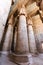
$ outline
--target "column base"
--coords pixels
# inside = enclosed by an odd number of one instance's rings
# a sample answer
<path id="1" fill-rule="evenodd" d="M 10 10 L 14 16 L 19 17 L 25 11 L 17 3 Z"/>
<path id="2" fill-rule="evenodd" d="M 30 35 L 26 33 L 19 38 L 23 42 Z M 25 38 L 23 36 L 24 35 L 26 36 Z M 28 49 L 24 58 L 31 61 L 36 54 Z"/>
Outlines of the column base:
<path id="1" fill-rule="evenodd" d="M 29 58 L 30 54 L 22 54 L 18 55 L 14 53 L 13 53 L 9 54 L 9 56 L 10 60 L 14 62 L 15 63 L 22 65 L 25 64 L 23 65 L 28 65 L 29 63 Z M 31 55 L 31 57 L 32 57 L 32 56 Z"/>

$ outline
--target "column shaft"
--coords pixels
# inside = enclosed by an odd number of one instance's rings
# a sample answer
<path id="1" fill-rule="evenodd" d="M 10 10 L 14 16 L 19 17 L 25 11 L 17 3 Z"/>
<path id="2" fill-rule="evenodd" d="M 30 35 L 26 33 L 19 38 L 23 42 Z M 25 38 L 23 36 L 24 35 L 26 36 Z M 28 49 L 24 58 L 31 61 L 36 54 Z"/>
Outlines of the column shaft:
<path id="1" fill-rule="evenodd" d="M 14 38 L 14 52 L 15 50 L 17 39 L 17 27 L 15 27 Z"/>
<path id="2" fill-rule="evenodd" d="M 28 23 L 28 32 L 29 42 L 30 48 L 30 52 L 35 53 L 36 51 L 36 46 L 34 34 L 32 26 L 32 22 L 29 18 Z"/>
<path id="3" fill-rule="evenodd" d="M 27 53 L 29 50 L 28 46 L 28 42 L 27 31 L 26 21 L 26 17 L 23 15 L 22 14 L 19 18 L 19 22 L 18 29 L 17 39 L 16 50 L 17 53 Z"/>
<path id="4" fill-rule="evenodd" d="M 13 35 L 13 23 L 12 25 L 13 21 L 13 15 L 12 15 L 8 22 L 8 27 L 5 38 L 3 45 L 3 51 L 9 51 L 11 48 L 12 39 Z"/>
<path id="5" fill-rule="evenodd" d="M 11 0 L 7 1 L 9 0 L 3 0 L 5 1 L 1 0 L 0 5 L 0 47 L 2 43 L 1 43 L 4 31 L 6 23 L 8 16 L 10 9 L 12 1 Z"/>

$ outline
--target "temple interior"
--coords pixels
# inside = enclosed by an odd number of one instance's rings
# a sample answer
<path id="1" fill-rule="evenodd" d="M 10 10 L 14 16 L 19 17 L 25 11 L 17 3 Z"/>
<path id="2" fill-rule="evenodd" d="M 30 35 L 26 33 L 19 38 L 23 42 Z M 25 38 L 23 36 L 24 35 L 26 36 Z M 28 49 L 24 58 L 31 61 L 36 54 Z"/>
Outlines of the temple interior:
<path id="1" fill-rule="evenodd" d="M 0 65 L 43 65 L 43 0 L 1 0 L 0 3 Z"/>

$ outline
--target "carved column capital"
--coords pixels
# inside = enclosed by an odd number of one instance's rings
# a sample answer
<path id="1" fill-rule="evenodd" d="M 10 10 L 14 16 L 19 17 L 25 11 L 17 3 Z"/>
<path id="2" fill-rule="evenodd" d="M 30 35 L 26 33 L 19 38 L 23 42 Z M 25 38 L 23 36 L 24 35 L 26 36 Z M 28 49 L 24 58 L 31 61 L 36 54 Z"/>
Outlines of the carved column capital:
<path id="1" fill-rule="evenodd" d="M 22 5 L 20 11 L 19 15 L 17 16 L 23 15 L 27 17 L 27 15 L 26 10 L 24 5 Z"/>

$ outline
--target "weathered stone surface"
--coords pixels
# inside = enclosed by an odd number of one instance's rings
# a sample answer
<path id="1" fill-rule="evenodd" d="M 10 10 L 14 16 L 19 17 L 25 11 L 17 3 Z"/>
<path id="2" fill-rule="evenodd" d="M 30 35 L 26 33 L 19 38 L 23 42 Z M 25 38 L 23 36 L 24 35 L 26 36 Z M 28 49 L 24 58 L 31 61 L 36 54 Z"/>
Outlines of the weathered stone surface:
<path id="1" fill-rule="evenodd" d="M 38 6 L 40 7 L 41 0 L 35 0 Z"/>
<path id="2" fill-rule="evenodd" d="M 39 54 L 37 57 L 32 57 L 32 60 L 30 56 L 30 61 L 29 64 L 28 63 L 21 63 L 21 64 L 17 64 L 16 63 L 12 61 L 12 59 L 11 58 L 9 59 L 9 57 L 7 57 L 6 55 L 2 55 L 0 56 L 0 65 L 43 65 L 43 54 Z M 33 60 L 33 61 L 32 61 Z"/>
<path id="3" fill-rule="evenodd" d="M 33 27 L 35 35 L 37 45 L 38 51 L 42 52 L 41 51 L 42 47 L 41 43 L 43 42 L 43 26 L 42 28 L 43 24 L 42 26 L 42 21 L 39 15 L 35 15 L 37 16 L 33 16 L 32 19 L 33 23 Z"/>
<path id="4" fill-rule="evenodd" d="M 13 37 L 13 15 L 12 15 L 8 22 L 8 27 L 5 38 L 3 45 L 3 51 L 7 51 L 11 50 L 11 45 Z"/>
<path id="5" fill-rule="evenodd" d="M 39 10 L 39 12 L 41 16 L 42 21 L 43 23 L 43 11 L 41 10 Z"/>
<path id="6" fill-rule="evenodd" d="M 0 3 L 0 42 L 1 42 L 4 30 L 5 26 L 8 16 L 10 10 L 11 4 L 11 0 L 1 0 Z"/>
<path id="7" fill-rule="evenodd" d="M 16 51 L 19 53 L 24 53 L 28 52 L 29 48 L 28 47 L 28 39 L 27 34 L 26 21 L 26 17 L 23 15 L 21 15 L 19 19 L 18 31 L 17 40 L 17 44 Z"/>
<path id="8" fill-rule="evenodd" d="M 13 56 L 14 62 L 15 62 L 19 64 L 20 63 L 25 62 L 23 63 L 28 62 L 29 57 L 28 59 L 29 50 L 28 41 L 27 32 L 26 19 L 26 14 L 24 4 L 20 10 L 19 19 L 18 25 L 17 36 L 17 40 L 16 44 L 15 51 L 14 55 L 12 54 L 14 57 Z"/>
<path id="9" fill-rule="evenodd" d="M 31 16 L 35 14 L 39 9 L 39 8 L 36 4 L 36 2 L 35 2 L 31 4 L 26 7 L 27 13 L 30 17 Z"/>
<path id="10" fill-rule="evenodd" d="M 21 7 L 20 13 L 19 20 L 18 28 L 17 37 L 16 49 L 15 52 L 20 54 L 21 52 L 21 54 L 26 53 L 30 52 L 29 51 L 28 42 L 27 32 L 26 19 L 26 15 L 25 17 L 26 13 L 25 15 L 24 5 L 22 9 Z M 23 14 L 24 14 L 24 15 L 23 16 Z"/>
<path id="11" fill-rule="evenodd" d="M 13 53 L 9 55 L 13 62 L 14 62 L 18 64 L 23 63 L 27 63 L 28 62 L 29 64 L 29 56 L 28 58 L 29 54 L 20 54 L 18 55 Z"/>
<path id="12" fill-rule="evenodd" d="M 42 0 L 40 6 L 40 7 L 43 12 L 43 0 Z"/>
<path id="13" fill-rule="evenodd" d="M 27 4 L 29 0 L 15 0 L 15 4 L 12 6 L 11 11 L 9 17 L 13 14 L 15 13 L 15 11 L 20 9 L 21 7 L 21 5 L 26 5 Z"/>
<path id="14" fill-rule="evenodd" d="M 32 22 L 30 18 L 28 21 L 28 34 L 29 42 L 30 52 L 35 53 L 36 53 L 36 45 L 34 33 L 32 25 Z"/>
<path id="15" fill-rule="evenodd" d="M 26 7 L 30 5 L 35 1 L 33 0 L 29 0 L 29 1 L 26 6 Z"/>
<path id="16" fill-rule="evenodd" d="M 15 50 L 17 39 L 17 27 L 15 27 L 14 38 L 14 52 Z"/>

